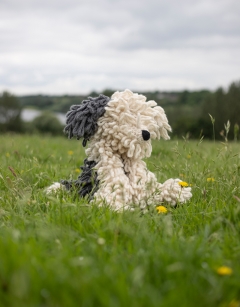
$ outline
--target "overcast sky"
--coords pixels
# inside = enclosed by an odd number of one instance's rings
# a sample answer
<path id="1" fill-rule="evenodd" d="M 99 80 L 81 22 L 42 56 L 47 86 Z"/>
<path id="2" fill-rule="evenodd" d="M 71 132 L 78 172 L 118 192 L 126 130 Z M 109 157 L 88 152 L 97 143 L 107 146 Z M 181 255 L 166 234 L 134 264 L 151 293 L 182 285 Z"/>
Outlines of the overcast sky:
<path id="1" fill-rule="evenodd" d="M 153 90 L 214 89 L 220 86 L 228 86 L 230 82 L 240 80 L 240 0 L 234 0 L 89 0 L 0 0 L 0 91 L 7 90 L 15 94 L 73 94 L 86 93 L 93 90 L 101 91 L 106 88 L 140 90 Z"/>

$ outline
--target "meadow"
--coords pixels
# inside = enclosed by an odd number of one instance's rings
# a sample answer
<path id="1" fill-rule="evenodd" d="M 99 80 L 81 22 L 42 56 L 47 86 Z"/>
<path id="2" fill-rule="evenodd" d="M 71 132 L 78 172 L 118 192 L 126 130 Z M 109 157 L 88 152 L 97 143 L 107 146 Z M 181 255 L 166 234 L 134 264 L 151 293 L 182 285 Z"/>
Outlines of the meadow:
<path id="1" fill-rule="evenodd" d="M 38 136 L 0 135 L 0 306 L 69 307 L 74 306 L 93 307 L 108 306 L 112 307 L 171 306 L 197 307 L 205 306 L 240 307 L 240 143 L 176 140 L 154 142 L 152 157 L 146 160 L 149 169 L 155 172 L 160 183 L 169 178 L 179 178 L 192 185 L 193 198 L 186 204 L 173 209 L 165 204 L 166 212 L 160 212 L 152 205 L 145 214 L 137 209 L 133 212 L 116 213 L 105 207 L 99 208 L 67 192 L 60 192 L 55 195 L 47 195 L 44 191 L 53 181 L 78 177 L 85 154 L 80 142 L 62 137 Z"/>

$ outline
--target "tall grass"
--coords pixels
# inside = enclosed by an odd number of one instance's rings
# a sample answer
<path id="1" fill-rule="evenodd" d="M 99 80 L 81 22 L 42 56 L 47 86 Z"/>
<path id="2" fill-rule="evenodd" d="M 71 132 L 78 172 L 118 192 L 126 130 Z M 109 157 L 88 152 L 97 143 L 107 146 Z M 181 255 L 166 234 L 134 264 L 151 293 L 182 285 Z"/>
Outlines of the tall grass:
<path id="1" fill-rule="evenodd" d="M 237 307 L 240 303 L 240 155 L 238 143 L 223 143 L 176 141 L 162 141 L 154 143 L 152 157 L 146 161 L 150 170 L 155 171 L 160 183 L 171 177 L 178 178 L 192 184 L 193 196 L 190 202 L 175 209 L 167 206 L 167 214 L 158 213 L 154 205 L 145 215 L 139 210 L 120 214 L 113 212 L 106 207 L 89 206 L 88 202 L 66 192 L 60 192 L 54 196 L 47 196 L 43 190 L 54 181 L 67 178 L 76 178 L 85 155 L 79 142 L 62 138 L 8 135 L 0 137 L 0 286 L 0 306 L 112 306 L 190 306 L 222 306 Z"/>

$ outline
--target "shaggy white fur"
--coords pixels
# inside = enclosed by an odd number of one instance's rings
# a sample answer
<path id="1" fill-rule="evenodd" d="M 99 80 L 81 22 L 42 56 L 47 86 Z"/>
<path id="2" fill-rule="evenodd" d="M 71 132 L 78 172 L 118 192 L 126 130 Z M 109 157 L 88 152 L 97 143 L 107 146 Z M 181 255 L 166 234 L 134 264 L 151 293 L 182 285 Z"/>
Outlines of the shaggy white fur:
<path id="1" fill-rule="evenodd" d="M 94 195 L 94 200 L 100 206 L 106 203 L 110 205 L 112 209 L 117 210 L 129 209 L 134 205 L 138 205 L 142 208 L 152 204 L 165 201 L 174 206 L 177 203 L 184 203 L 192 197 L 191 187 L 182 187 L 179 183 L 181 179 L 170 179 L 162 184 L 158 183 L 154 174 L 147 169 L 146 164 L 142 159 L 151 155 L 152 150 L 151 139 L 169 139 L 168 133 L 171 129 L 164 111 L 155 101 L 147 101 L 145 96 L 133 93 L 129 89 L 122 92 L 117 92 L 112 95 L 111 99 L 107 104 L 104 115 L 98 119 L 97 123 L 98 127 L 97 131 L 90 139 L 86 153 L 88 161 L 94 161 L 98 164 L 94 167 L 97 173 L 97 177 L 100 182 L 99 188 Z M 52 190 L 52 186 L 48 188 L 48 192 Z"/>

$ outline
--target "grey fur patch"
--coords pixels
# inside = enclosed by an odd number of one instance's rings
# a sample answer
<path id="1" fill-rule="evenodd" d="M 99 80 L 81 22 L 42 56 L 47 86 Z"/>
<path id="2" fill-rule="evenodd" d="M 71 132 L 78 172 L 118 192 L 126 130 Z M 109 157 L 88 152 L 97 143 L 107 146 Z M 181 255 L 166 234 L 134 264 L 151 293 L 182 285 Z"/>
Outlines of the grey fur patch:
<path id="1" fill-rule="evenodd" d="M 100 117 L 104 115 L 105 111 L 105 107 L 110 100 L 110 98 L 104 95 L 100 94 L 99 96 L 95 98 L 89 97 L 88 99 L 83 101 L 81 105 L 75 105 L 71 106 L 70 111 L 67 112 L 66 117 L 66 127 L 64 128 L 64 132 L 67 133 L 69 138 L 76 136 L 78 140 L 83 137 L 82 145 L 85 147 L 91 136 L 95 134 L 98 128 L 97 122 Z"/>
<path id="2" fill-rule="evenodd" d="M 80 197 L 85 197 L 87 194 L 90 201 L 92 199 L 94 194 L 98 189 L 99 185 L 99 181 L 97 178 L 97 173 L 94 169 L 94 168 L 97 163 L 94 161 L 88 161 L 86 158 L 84 161 L 84 165 L 80 167 L 82 169 L 82 173 L 79 175 L 78 179 L 74 181 L 62 180 L 61 179 L 61 183 L 65 186 L 67 190 L 71 190 L 72 188 L 76 188 Z"/>

